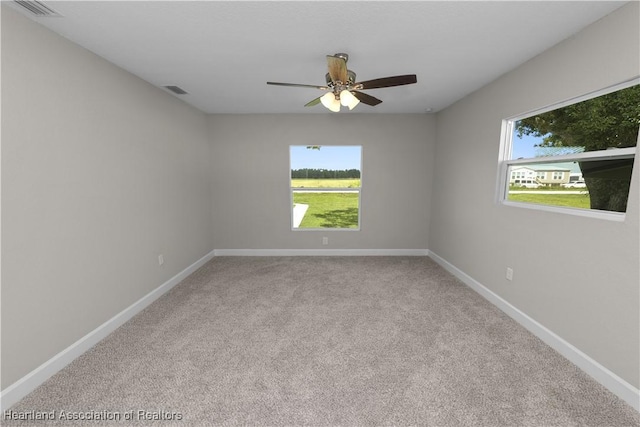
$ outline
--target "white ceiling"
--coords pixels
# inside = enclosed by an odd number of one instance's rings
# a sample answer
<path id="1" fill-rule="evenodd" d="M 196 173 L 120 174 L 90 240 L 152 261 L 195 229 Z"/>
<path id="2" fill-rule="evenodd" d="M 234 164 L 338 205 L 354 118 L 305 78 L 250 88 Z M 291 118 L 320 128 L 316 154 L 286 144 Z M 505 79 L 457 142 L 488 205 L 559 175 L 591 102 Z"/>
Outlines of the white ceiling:
<path id="1" fill-rule="evenodd" d="M 45 4 L 61 13 L 64 17 L 30 18 L 156 86 L 177 85 L 190 93 L 179 98 L 207 113 L 330 113 L 320 105 L 304 108 L 303 104 L 324 93 L 316 89 L 270 86 L 265 81 L 325 85 L 326 55 L 346 51 L 350 56 L 348 67 L 357 73 L 358 81 L 402 74 L 417 74 L 418 84 L 370 90 L 369 94 L 382 99 L 383 103 L 375 107 L 361 104 L 350 113 L 422 113 L 441 110 L 618 8 L 626 2 L 600 1 L 494 1 L 410 1 L 333 1 L 323 2 L 291 1 L 158 1 L 62 1 L 44 0 Z"/>

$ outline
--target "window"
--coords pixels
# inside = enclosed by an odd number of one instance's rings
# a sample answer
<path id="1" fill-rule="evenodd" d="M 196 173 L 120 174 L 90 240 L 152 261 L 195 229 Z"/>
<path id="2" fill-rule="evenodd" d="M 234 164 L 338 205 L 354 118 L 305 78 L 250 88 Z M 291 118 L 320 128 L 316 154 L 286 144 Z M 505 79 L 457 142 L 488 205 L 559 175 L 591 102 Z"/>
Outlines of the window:
<path id="1" fill-rule="evenodd" d="M 293 230 L 360 230 L 360 210 L 362 147 L 358 146 L 290 146 L 290 167 L 291 221 Z"/>
<path id="2" fill-rule="evenodd" d="M 629 194 L 632 171 L 639 137 L 640 117 L 640 86 L 637 79 L 597 93 L 503 121 L 503 151 L 501 158 L 500 201 L 509 205 L 616 219 L 624 218 Z M 518 171 L 530 171 L 535 174 L 535 185 L 527 185 L 524 180 L 518 180 Z"/>

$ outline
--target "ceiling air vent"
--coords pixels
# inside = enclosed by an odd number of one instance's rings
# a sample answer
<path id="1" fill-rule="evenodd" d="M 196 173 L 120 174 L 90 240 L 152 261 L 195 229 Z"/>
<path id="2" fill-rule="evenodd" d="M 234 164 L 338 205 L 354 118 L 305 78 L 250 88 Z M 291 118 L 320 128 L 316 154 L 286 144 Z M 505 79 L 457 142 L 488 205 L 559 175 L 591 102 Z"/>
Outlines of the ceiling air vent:
<path id="1" fill-rule="evenodd" d="M 58 17 L 62 16 L 61 14 L 50 7 L 44 4 L 43 2 L 35 0 L 14 0 L 14 3 L 22 9 L 37 17 Z"/>
<path id="2" fill-rule="evenodd" d="M 181 88 L 177 86 L 164 86 L 166 89 L 178 95 L 183 95 L 187 94 L 187 92 Z"/>

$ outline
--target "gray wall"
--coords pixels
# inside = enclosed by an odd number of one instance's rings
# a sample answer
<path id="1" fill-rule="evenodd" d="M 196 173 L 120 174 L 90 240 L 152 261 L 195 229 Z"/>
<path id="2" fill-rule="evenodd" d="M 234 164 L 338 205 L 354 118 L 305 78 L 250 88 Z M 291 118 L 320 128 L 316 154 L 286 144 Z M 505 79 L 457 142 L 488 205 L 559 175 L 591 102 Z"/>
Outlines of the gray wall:
<path id="1" fill-rule="evenodd" d="M 4 389 L 212 250 L 211 228 L 210 152 L 205 115 L 172 96 L 152 86 L 3 6 L 2 15 L 2 322 L 2 385 Z M 165 264 L 160 268 L 157 256 L 164 253 Z"/>
<path id="2" fill-rule="evenodd" d="M 321 114 L 317 115 L 217 115 L 209 117 L 210 133 L 212 140 L 213 224 L 215 249 L 427 249 L 428 230 L 433 162 L 435 128 L 433 116 L 423 115 Z M 289 145 L 327 145 L 332 144 L 363 145 L 363 162 L 361 216 L 361 231 L 292 231 L 290 224 L 289 165 Z M 322 236 L 329 236 L 329 246 L 322 246 Z"/>
<path id="3" fill-rule="evenodd" d="M 494 202 L 501 119 L 585 93 L 635 76 L 640 68 L 638 37 L 638 2 L 620 10 L 433 117 L 424 115 L 205 115 L 4 7 L 2 22 L 2 389 L 20 378 L 213 249 L 431 249 L 638 388 L 639 384 L 639 194 L 638 167 L 634 173 L 627 220 L 623 223 L 500 206 Z M 362 230 L 357 232 L 291 232 L 287 181 L 289 144 L 332 144 L 363 144 Z M 513 283 L 503 278 L 507 265 L 515 269 Z M 166 265 L 158 267 L 157 254 L 164 253 Z M 321 246 L 322 235 L 329 235 L 330 245 Z"/>
<path id="4" fill-rule="evenodd" d="M 640 347 L 639 312 L 639 173 L 637 163 L 634 171 L 626 221 L 617 222 L 502 206 L 495 202 L 497 164 L 499 152 L 501 119 L 597 90 L 637 76 L 640 71 L 640 38 L 638 2 L 631 3 L 438 114 L 435 182 L 432 200 L 429 248 L 624 379 L 635 387 L 639 386 Z M 506 266 L 514 268 L 514 282 L 505 281 Z M 468 179 L 472 170 L 474 178 Z"/>

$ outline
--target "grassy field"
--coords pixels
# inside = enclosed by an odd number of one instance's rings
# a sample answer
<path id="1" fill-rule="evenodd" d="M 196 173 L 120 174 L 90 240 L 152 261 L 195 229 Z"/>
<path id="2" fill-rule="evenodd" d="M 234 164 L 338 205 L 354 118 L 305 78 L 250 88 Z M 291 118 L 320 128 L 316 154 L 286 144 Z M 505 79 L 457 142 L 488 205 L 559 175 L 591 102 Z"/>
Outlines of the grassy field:
<path id="1" fill-rule="evenodd" d="M 308 209 L 301 223 L 299 228 L 358 228 L 359 196 L 357 192 L 353 193 L 328 192 L 324 193 L 297 193 L 293 192 L 293 202 L 308 205 Z M 588 193 L 582 194 L 538 194 L 534 191 L 527 190 L 527 193 L 517 194 L 509 194 L 508 199 L 510 201 L 555 206 L 590 209 L 590 201 Z M 361 179 L 292 179 L 291 183 L 293 188 L 359 188 Z"/>
<path id="2" fill-rule="evenodd" d="M 298 188 L 359 188 L 361 184 L 361 180 L 356 178 L 351 179 L 291 179 L 291 187 Z"/>
<path id="3" fill-rule="evenodd" d="M 528 188 L 514 185 L 510 185 L 509 188 L 510 191 L 533 191 L 531 192 L 540 191 L 547 191 L 545 192 L 552 191 L 586 191 L 587 189 L 583 187 L 581 188 L 568 188 L 561 186 L 541 186 L 537 188 Z"/>
<path id="4" fill-rule="evenodd" d="M 522 194 L 509 194 L 508 201 L 531 203 L 546 205 L 557 206 L 580 208 L 589 209 L 590 207 L 590 199 L 588 193 L 582 194 L 545 194 L 526 193 Z"/>
<path id="5" fill-rule="evenodd" d="M 308 209 L 299 227 L 300 228 L 358 228 L 358 193 L 293 193 L 293 199 L 294 203 L 300 203 L 309 205 Z"/>

